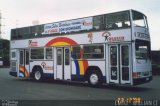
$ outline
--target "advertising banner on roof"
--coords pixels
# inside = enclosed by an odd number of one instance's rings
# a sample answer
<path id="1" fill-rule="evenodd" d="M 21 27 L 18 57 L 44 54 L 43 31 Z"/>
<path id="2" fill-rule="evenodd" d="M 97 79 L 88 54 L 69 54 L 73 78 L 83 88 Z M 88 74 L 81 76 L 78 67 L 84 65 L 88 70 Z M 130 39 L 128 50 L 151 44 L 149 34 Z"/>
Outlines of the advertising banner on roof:
<path id="1" fill-rule="evenodd" d="M 44 33 L 42 34 L 49 34 L 60 33 L 75 32 L 83 30 L 88 30 L 92 29 L 93 25 L 92 21 L 92 17 L 89 17 L 80 19 L 66 21 L 55 23 L 51 23 L 44 25 Z"/>

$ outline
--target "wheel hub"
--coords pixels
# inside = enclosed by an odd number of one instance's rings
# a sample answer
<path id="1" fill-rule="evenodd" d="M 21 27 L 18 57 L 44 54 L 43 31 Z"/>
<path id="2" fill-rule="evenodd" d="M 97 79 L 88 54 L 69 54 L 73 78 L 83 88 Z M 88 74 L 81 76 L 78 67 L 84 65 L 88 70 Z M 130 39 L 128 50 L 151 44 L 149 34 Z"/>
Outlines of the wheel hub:
<path id="1" fill-rule="evenodd" d="M 96 74 L 92 74 L 90 77 L 90 83 L 94 85 L 96 85 L 98 82 L 98 76 Z"/>
<path id="2" fill-rule="evenodd" d="M 35 78 L 36 80 L 40 80 L 41 76 L 41 73 L 38 71 L 36 71 L 35 74 Z"/>

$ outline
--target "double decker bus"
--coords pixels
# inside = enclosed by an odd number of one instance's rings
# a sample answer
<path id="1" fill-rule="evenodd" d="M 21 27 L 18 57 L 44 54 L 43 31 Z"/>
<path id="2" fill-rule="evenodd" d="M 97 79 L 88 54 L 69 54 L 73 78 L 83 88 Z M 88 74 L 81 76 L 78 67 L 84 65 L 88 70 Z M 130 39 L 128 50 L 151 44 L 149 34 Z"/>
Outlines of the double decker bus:
<path id="1" fill-rule="evenodd" d="M 21 28 L 11 29 L 11 68 L 10 75 L 18 77 L 32 78 L 38 81 L 42 80 L 46 78 L 51 78 L 55 80 L 79 81 L 83 81 L 87 82 L 92 85 L 99 85 L 103 83 L 109 84 L 126 85 L 136 85 L 148 82 L 152 80 L 151 63 L 151 58 L 150 54 L 151 50 L 150 41 L 150 36 L 147 21 L 147 17 L 143 13 L 133 10 L 127 10 L 123 11 L 99 15 L 75 19 L 32 26 L 25 27 Z"/>

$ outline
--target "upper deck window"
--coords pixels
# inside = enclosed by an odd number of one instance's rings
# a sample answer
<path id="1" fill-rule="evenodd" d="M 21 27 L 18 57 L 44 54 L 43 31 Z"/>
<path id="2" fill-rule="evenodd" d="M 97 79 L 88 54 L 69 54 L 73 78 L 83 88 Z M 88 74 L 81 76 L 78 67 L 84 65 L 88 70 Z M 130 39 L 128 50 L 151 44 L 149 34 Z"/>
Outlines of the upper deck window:
<path id="1" fill-rule="evenodd" d="M 142 27 L 147 28 L 148 28 L 147 24 L 147 20 L 146 16 L 141 13 L 134 11 L 132 11 L 133 18 L 133 22 L 134 26 Z"/>
<path id="2" fill-rule="evenodd" d="M 112 29 L 123 28 L 130 27 L 130 23 L 129 12 L 127 11 L 123 12 L 116 13 L 108 14 L 105 16 L 106 27 L 105 25 L 106 29 Z"/>
<path id="3" fill-rule="evenodd" d="M 99 30 L 103 29 L 103 15 L 98 15 L 100 16 L 94 16 L 93 19 L 93 29 L 95 30 Z"/>
<path id="4" fill-rule="evenodd" d="M 122 12 L 112 13 L 108 14 L 98 15 L 90 17 L 82 18 L 75 19 L 71 20 L 56 22 L 46 24 L 31 26 L 20 28 L 12 29 L 11 32 L 11 40 L 22 39 L 34 38 L 41 37 L 53 36 L 70 34 L 73 33 L 80 33 L 94 31 L 106 30 L 124 28 L 128 28 L 131 26 L 130 17 L 129 11 L 124 11 Z M 133 18 L 136 19 L 138 18 Z"/>
<path id="5" fill-rule="evenodd" d="M 37 26 L 32 26 L 20 28 L 12 29 L 11 32 L 11 40 L 16 39 L 23 39 L 30 38 L 41 37 L 43 32 L 44 32 L 44 26 L 42 25 L 35 25 Z"/>

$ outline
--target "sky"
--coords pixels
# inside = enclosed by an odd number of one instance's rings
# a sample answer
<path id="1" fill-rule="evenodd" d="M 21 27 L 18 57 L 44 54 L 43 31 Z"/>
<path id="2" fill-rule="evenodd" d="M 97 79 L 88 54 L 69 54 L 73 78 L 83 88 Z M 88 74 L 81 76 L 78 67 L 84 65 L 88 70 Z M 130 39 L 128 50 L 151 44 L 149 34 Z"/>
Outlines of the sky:
<path id="1" fill-rule="evenodd" d="M 41 24 L 48 23 L 59 21 L 84 17 L 114 12 L 131 9 L 137 10 L 143 13 L 148 17 L 148 21 L 151 38 L 151 49 L 154 50 L 160 50 L 160 33 L 159 35 L 160 27 L 160 0 L 62 0 L 12 0 L 0 0 L 0 10 L 2 14 L 3 19 L 2 20 L 2 31 L 3 32 L 1 36 L 6 39 L 10 39 L 10 30 L 13 28 L 23 27 L 27 26 L 31 26 L 33 21 L 38 20 L 40 25 Z"/>

